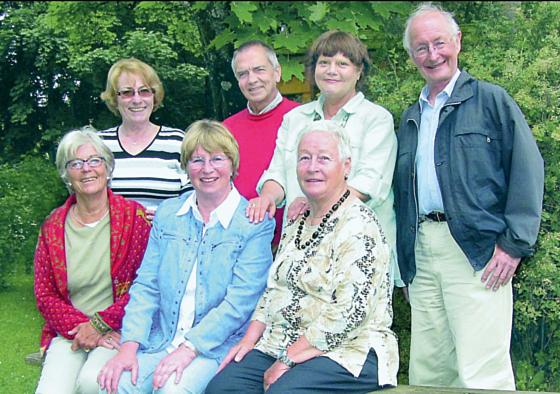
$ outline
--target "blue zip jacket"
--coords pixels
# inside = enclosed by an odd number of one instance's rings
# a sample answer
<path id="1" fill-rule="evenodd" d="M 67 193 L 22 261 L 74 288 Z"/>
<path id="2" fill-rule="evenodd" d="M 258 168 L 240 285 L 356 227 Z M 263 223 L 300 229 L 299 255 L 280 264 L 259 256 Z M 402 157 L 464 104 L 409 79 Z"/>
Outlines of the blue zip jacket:
<path id="1" fill-rule="evenodd" d="M 275 225 L 272 218 L 257 224 L 250 223 L 245 215 L 247 200 L 242 197 L 227 230 L 219 223 L 208 229 L 202 238 L 202 223 L 195 219 L 192 210 L 177 217 L 177 212 L 191 193 L 187 193 L 179 197 L 166 200 L 160 205 L 155 216 L 147 248 L 136 278 L 130 290 L 130 300 L 125 309 L 122 332 L 122 341 L 134 341 L 140 344 L 139 350 L 146 352 L 158 352 L 168 347 L 173 339 L 177 328 L 180 306 L 194 262 L 198 260 L 195 296 L 195 316 L 193 325 L 186 337 L 204 357 L 216 359 L 219 363 L 225 356 L 229 348 L 239 341 L 245 333 L 249 320 L 266 285 L 268 271 L 272 261 L 271 242 Z"/>
<path id="2" fill-rule="evenodd" d="M 447 221 L 451 234 L 466 256 L 475 271 L 482 270 L 492 256 L 496 243 L 513 257 L 523 257 L 532 254 L 540 224 L 544 183 L 544 170 L 543 161 L 531 131 L 520 109 L 511 97 L 501 87 L 476 80 L 463 70 L 460 75 L 450 98 L 441 110 L 438 128 L 435 139 L 435 165 Z M 397 219 L 397 250 L 402 279 L 407 284 L 412 281 L 416 273 L 414 249 L 418 225 L 418 210 L 415 160 L 420 120 L 420 107 L 418 102 L 404 111 L 398 133 L 398 151 L 394 179 L 395 204 Z"/>

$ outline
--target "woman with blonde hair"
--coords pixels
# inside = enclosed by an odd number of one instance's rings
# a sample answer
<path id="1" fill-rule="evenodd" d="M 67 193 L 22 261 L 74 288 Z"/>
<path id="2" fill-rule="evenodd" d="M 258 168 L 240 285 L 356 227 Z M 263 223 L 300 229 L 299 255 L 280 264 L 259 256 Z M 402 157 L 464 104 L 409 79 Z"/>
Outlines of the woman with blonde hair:
<path id="1" fill-rule="evenodd" d="M 102 389 L 120 393 L 156 391 L 160 393 L 182 392 L 199 393 L 203 391 L 228 351 L 244 334 L 251 314 L 266 284 L 267 272 L 272 261 L 271 244 L 274 228 L 274 220 L 266 220 L 257 225 L 251 224 L 245 215 L 247 200 L 241 196 L 232 183 L 239 166 L 238 144 L 221 122 L 202 120 L 194 123 L 188 129 L 181 148 L 181 164 L 188 173 L 194 188 L 193 192 L 163 202 L 157 210 L 146 254 L 130 292 L 131 296 L 123 321 L 122 344 L 118 354 L 102 369 L 98 380 Z"/>
<path id="2" fill-rule="evenodd" d="M 108 72 L 106 88 L 101 96 L 112 113 L 122 118 L 121 125 L 99 132 L 115 156 L 115 169 L 111 187 L 114 192 L 137 201 L 146 208 L 150 219 L 158 206 L 164 199 L 177 196 L 192 189 L 187 176 L 180 165 L 180 146 L 185 133 L 180 129 L 157 125 L 151 121 L 151 116 L 162 104 L 164 97 L 164 88 L 155 70 L 149 65 L 135 58 L 128 58 L 117 61 Z"/>

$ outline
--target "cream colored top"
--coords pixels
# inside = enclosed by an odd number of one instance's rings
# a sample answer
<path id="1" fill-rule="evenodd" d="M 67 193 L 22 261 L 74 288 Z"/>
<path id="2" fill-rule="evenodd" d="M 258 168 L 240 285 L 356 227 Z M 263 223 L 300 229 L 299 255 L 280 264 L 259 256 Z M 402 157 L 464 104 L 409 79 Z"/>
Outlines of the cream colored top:
<path id="1" fill-rule="evenodd" d="M 357 198 L 350 198 L 333 215 L 325 227 L 325 231 L 306 250 L 298 250 L 293 243 L 300 220 L 286 224 L 277 255 L 269 274 L 267 287 L 256 308 L 252 319 L 265 323 L 267 327 L 255 348 L 277 358 L 281 350 L 287 348 L 302 335 L 315 347 L 325 352 L 325 356 L 335 361 L 355 376 L 359 376 L 370 348 L 374 349 L 378 358 L 378 376 L 380 385 L 395 385 L 398 368 L 398 350 L 396 337 L 391 330 L 392 314 L 389 268 L 390 250 L 374 213 Z M 305 226 L 301 238 L 301 244 L 305 244 L 317 227 Z"/>
<path id="2" fill-rule="evenodd" d="M 107 215 L 93 227 L 79 227 L 75 225 L 68 214 L 65 224 L 65 244 L 69 297 L 74 307 L 90 317 L 99 311 L 104 310 L 114 303 L 110 270 L 110 215 Z"/>

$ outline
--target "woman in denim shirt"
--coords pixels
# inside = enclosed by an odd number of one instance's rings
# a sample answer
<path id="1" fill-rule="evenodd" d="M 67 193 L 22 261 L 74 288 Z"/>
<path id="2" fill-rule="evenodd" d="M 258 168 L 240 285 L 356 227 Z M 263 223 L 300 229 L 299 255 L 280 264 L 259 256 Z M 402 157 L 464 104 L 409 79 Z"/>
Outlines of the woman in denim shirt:
<path id="1" fill-rule="evenodd" d="M 198 393 L 203 391 L 230 348 L 242 338 L 257 302 L 265 287 L 268 270 L 272 261 L 270 245 L 274 228 L 274 220 L 267 220 L 255 226 L 244 216 L 247 203 L 230 182 L 236 174 L 239 162 L 238 146 L 234 138 L 222 124 L 214 121 L 203 120 L 193 123 L 188 129 L 181 148 L 181 165 L 186 169 L 195 189 L 193 193 L 164 201 L 157 210 L 145 256 L 130 292 L 130 301 L 126 307 L 119 353 L 104 366 L 98 379 L 101 388 L 111 392 L 156 392 L 160 393 L 181 392 Z"/>

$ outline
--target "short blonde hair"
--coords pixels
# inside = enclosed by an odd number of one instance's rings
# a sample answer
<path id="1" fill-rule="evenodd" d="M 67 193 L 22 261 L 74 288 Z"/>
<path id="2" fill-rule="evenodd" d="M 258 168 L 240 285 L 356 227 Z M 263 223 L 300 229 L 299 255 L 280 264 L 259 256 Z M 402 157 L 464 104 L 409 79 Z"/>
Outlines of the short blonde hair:
<path id="1" fill-rule="evenodd" d="M 190 125 L 186 131 L 181 147 L 181 167 L 187 172 L 187 165 L 198 145 L 208 152 L 214 152 L 221 151 L 225 153 L 227 157 L 231 160 L 233 169 L 232 178 L 236 177 L 239 166 L 239 148 L 237 142 L 231 133 L 222 123 L 212 120 L 204 119 L 195 122 Z"/>
<path id="2" fill-rule="evenodd" d="M 102 92 L 100 96 L 111 112 L 118 116 L 119 115 L 117 101 L 118 80 L 123 73 L 126 73 L 140 76 L 147 85 L 154 90 L 154 112 L 159 108 L 164 98 L 164 89 L 159 77 L 153 68 L 149 65 L 135 58 L 127 58 L 118 61 L 112 65 L 108 73 L 105 91 Z"/>
<path id="3" fill-rule="evenodd" d="M 79 147 L 83 145 L 90 144 L 94 147 L 98 155 L 104 159 L 104 163 L 109 181 L 112 176 L 115 164 L 114 156 L 112 152 L 97 134 L 96 129 L 91 126 L 85 126 L 79 129 L 72 130 L 66 133 L 58 145 L 56 156 L 56 166 L 60 176 L 70 192 L 73 192 L 70 183 L 66 163 L 76 157 L 76 153 Z"/>

